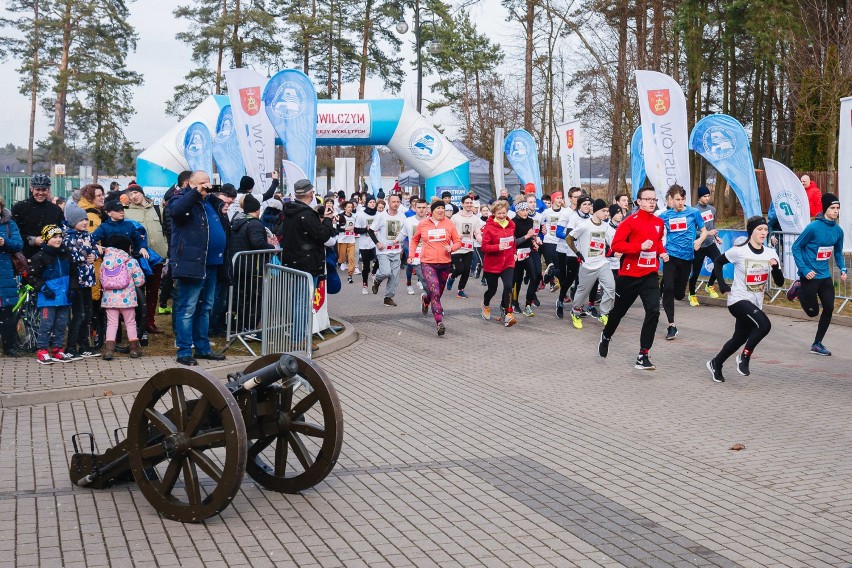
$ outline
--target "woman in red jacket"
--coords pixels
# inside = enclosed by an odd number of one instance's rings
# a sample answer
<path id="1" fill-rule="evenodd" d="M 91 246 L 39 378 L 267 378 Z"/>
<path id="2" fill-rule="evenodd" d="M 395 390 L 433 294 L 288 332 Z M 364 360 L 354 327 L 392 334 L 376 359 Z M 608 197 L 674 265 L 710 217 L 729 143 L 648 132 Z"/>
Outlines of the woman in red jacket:
<path id="1" fill-rule="evenodd" d="M 499 199 L 492 207 L 492 216 L 488 218 L 482 232 L 483 273 L 488 287 L 484 295 L 481 316 L 486 320 L 490 319 L 490 301 L 496 293 L 499 281 L 502 280 L 503 286 L 501 301 L 501 314 L 497 321 L 502 321 L 507 328 L 518 322 L 514 316 L 511 301 L 516 250 L 516 243 L 514 235 L 515 225 L 507 216 L 508 212 L 508 202 Z"/>

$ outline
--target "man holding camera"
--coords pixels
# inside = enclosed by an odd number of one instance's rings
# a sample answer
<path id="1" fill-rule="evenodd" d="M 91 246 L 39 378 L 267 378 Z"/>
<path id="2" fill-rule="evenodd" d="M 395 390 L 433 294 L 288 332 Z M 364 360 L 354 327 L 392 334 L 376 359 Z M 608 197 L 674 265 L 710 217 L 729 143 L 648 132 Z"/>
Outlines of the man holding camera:
<path id="1" fill-rule="evenodd" d="M 309 273 L 314 277 L 315 286 L 325 270 L 325 244 L 337 235 L 336 220 L 333 200 L 328 200 L 324 206 L 322 215 L 311 206 L 314 202 L 314 187 L 306 178 L 295 182 L 294 187 L 295 200 L 284 204 L 283 211 L 284 218 L 282 243 L 284 243 L 282 254 L 282 265 Z"/>
<path id="2" fill-rule="evenodd" d="M 229 222 L 222 212 L 223 202 L 211 192 L 210 176 L 204 171 L 199 170 L 192 173 L 187 187 L 180 190 L 169 200 L 168 205 L 173 224 L 170 243 L 169 268 L 178 285 L 174 313 L 178 363 L 190 366 L 197 365 L 196 359 L 224 360 L 226 356 L 212 352 L 209 339 L 209 321 L 218 279 L 227 280 L 228 262 L 226 258 L 229 236 Z M 194 358 L 192 350 L 193 345 L 195 350 Z"/>

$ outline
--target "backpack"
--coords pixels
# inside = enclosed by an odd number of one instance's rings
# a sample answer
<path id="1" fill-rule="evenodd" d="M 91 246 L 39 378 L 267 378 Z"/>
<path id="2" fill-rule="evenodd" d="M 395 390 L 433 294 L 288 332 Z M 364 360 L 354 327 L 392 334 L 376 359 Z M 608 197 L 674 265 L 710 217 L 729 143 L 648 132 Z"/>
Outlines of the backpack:
<path id="1" fill-rule="evenodd" d="M 127 288 L 130 284 L 130 275 L 125 262 L 117 262 L 113 265 L 109 267 L 105 261 L 101 266 L 99 275 L 100 277 L 101 287 L 105 290 L 121 290 Z"/>

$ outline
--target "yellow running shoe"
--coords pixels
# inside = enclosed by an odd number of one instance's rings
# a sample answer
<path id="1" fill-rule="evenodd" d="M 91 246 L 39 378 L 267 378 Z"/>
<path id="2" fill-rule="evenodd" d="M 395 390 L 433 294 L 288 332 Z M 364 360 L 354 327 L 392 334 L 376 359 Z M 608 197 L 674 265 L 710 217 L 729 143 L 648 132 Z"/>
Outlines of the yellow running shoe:
<path id="1" fill-rule="evenodd" d="M 706 289 L 711 298 L 717 299 L 719 296 L 714 286 L 707 286 Z"/>
<path id="2" fill-rule="evenodd" d="M 485 320 L 490 320 L 490 307 L 488 306 L 482 305 L 481 308 L 481 317 Z"/>
<path id="3" fill-rule="evenodd" d="M 700 305 L 696 295 L 693 294 L 688 296 L 688 298 L 690 306 L 696 307 Z"/>
<path id="4" fill-rule="evenodd" d="M 582 329 L 583 325 L 581 316 L 576 313 L 572 310 L 571 317 L 572 322 L 573 326 L 577 329 Z"/>

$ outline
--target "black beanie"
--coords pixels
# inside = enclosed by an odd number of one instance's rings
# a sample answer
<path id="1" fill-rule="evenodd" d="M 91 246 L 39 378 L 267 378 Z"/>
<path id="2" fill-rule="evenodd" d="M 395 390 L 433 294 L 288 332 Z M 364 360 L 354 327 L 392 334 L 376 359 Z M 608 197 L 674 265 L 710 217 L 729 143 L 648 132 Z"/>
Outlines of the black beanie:
<path id="1" fill-rule="evenodd" d="M 577 200 L 577 210 L 579 210 L 580 206 L 587 201 L 590 202 L 592 201 L 590 197 L 583 195 L 584 196 L 580 196 Z"/>
<path id="2" fill-rule="evenodd" d="M 592 211 L 593 213 L 598 211 L 602 209 L 606 209 L 607 208 L 607 204 L 605 200 L 601 199 L 595 199 L 592 205 Z"/>
<path id="3" fill-rule="evenodd" d="M 260 210 L 260 202 L 250 193 L 245 195 L 242 202 L 242 208 L 245 214 L 249 214 Z"/>
<path id="4" fill-rule="evenodd" d="M 836 203 L 839 204 L 839 201 L 837 196 L 833 194 L 829 193 L 824 193 L 821 198 L 822 206 L 822 211 L 824 215 L 830 206 Z"/>
<path id="5" fill-rule="evenodd" d="M 250 193 L 255 185 L 255 181 L 249 176 L 243 176 L 240 181 L 239 186 L 239 193 Z"/>
<path id="6" fill-rule="evenodd" d="M 431 204 L 430 209 L 433 213 L 437 207 L 445 207 L 446 204 L 441 200 L 436 200 Z"/>
<path id="7" fill-rule="evenodd" d="M 748 237 L 750 238 L 754 230 L 758 227 L 762 225 L 768 225 L 767 221 L 761 216 L 753 216 L 748 219 L 746 226 Z"/>
<path id="8" fill-rule="evenodd" d="M 609 214 L 611 218 L 615 216 L 616 214 L 621 213 L 622 213 L 622 211 L 621 207 L 617 204 L 611 204 L 609 208 Z"/>

